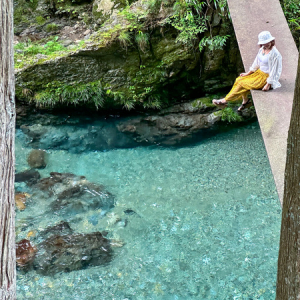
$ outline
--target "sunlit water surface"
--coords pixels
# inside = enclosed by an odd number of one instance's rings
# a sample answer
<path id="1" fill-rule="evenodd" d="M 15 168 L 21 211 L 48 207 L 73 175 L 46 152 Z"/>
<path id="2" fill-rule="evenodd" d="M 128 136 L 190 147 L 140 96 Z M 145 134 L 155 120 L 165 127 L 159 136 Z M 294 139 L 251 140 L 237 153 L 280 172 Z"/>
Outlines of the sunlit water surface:
<path id="1" fill-rule="evenodd" d="M 84 233 L 107 230 L 111 239 L 116 239 L 124 243 L 123 247 L 115 248 L 113 260 L 107 265 L 44 277 L 33 271 L 18 274 L 18 299 L 81 299 L 148 299 L 184 299 L 275 299 L 275 289 L 281 210 L 258 124 L 253 124 L 242 128 L 232 130 L 198 142 L 193 145 L 178 148 L 150 147 L 112 150 L 105 152 L 87 152 L 76 154 L 66 151 L 48 150 L 49 162 L 46 168 L 40 171 L 42 177 L 48 177 L 50 172 L 69 172 L 79 175 L 84 175 L 89 181 L 105 185 L 106 189 L 115 195 L 116 203 L 109 215 L 96 222 L 90 219 L 94 212 L 88 212 L 84 218 L 69 225 L 77 232 Z M 21 131 L 17 129 L 16 149 L 17 171 L 28 169 L 26 158 L 31 149 L 26 143 L 26 139 Z M 37 213 L 43 204 L 37 200 L 21 212 L 17 212 L 17 228 L 21 221 Z M 57 221 L 52 213 L 42 219 L 38 218 L 30 229 L 38 231 Z M 127 226 L 118 226 L 109 220 L 117 216 L 127 219 Z M 17 239 L 25 238 L 29 230 L 19 230 Z M 124 215 L 126 209 L 134 210 L 135 214 Z"/>

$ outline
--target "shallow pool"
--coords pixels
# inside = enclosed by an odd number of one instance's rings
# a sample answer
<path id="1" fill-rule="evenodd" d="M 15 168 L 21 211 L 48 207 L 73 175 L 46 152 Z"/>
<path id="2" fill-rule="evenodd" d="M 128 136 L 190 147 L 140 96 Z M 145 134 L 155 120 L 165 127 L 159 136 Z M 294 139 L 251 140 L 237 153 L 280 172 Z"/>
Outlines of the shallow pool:
<path id="1" fill-rule="evenodd" d="M 84 233 L 107 230 L 109 239 L 118 241 L 119 246 L 115 247 L 112 261 L 108 264 L 50 276 L 39 275 L 35 270 L 28 272 L 18 272 L 18 299 L 108 299 L 171 299 L 266 299 L 275 299 L 275 289 L 281 213 L 281 209 L 258 124 L 249 125 L 207 138 L 185 147 L 169 148 L 154 146 L 104 151 L 88 151 L 77 154 L 71 151 L 48 149 L 49 161 L 45 169 L 40 170 L 42 177 L 48 177 L 50 172 L 65 172 L 86 176 L 88 181 L 102 185 L 115 196 L 115 207 L 104 215 L 91 210 L 76 218 L 67 218 L 75 232 Z M 26 237 L 31 238 L 29 232 L 37 232 L 61 220 L 61 216 L 48 212 L 41 214 L 47 204 L 33 195 L 25 210 L 17 212 L 17 241 Z M 19 172 L 28 168 L 26 157 L 31 150 L 25 135 L 17 128 L 16 151 L 17 168 Z M 27 190 L 24 183 L 16 183 L 16 190 Z"/>

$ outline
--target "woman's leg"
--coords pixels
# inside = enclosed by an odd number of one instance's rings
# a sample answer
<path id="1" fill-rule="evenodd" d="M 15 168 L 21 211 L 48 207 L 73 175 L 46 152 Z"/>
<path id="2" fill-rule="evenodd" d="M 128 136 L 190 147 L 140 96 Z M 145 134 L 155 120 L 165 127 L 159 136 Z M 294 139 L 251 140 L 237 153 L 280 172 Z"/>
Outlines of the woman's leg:
<path id="1" fill-rule="evenodd" d="M 247 101 L 247 95 L 249 94 L 249 90 L 243 87 L 239 82 L 241 80 L 236 80 L 236 81 L 231 90 L 226 96 L 224 99 L 227 101 L 225 102 L 236 101 L 240 99 L 243 99 L 243 101 Z"/>
<path id="2" fill-rule="evenodd" d="M 227 104 L 227 102 L 240 100 L 241 99 L 243 100 L 243 104 L 247 103 L 248 99 L 247 97 L 251 89 L 260 89 L 264 86 L 268 76 L 268 74 L 261 72 L 263 71 L 257 70 L 257 71 L 247 76 L 239 77 L 236 79 L 234 84 L 231 90 L 226 96 L 226 97 L 219 100 L 213 100 L 213 104 L 223 106 Z"/>

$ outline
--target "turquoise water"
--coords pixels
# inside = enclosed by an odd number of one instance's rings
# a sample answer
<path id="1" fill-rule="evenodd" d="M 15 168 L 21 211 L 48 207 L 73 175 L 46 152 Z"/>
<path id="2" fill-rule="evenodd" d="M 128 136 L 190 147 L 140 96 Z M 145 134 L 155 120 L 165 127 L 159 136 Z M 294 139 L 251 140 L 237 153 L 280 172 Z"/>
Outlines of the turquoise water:
<path id="1" fill-rule="evenodd" d="M 41 276 L 34 270 L 27 273 L 18 272 L 18 299 L 123 299 L 246 299 L 275 299 L 275 290 L 281 211 L 278 198 L 258 125 L 253 124 L 216 135 L 188 146 L 175 148 L 153 147 L 142 147 L 104 151 L 91 151 L 78 154 L 65 150 L 48 150 L 49 160 L 47 167 L 40 171 L 42 177 L 48 177 L 50 172 L 68 172 L 78 175 L 84 175 L 89 181 L 104 185 L 115 197 L 115 208 L 94 222 L 95 212 L 89 210 L 78 220 L 72 219 L 71 227 L 77 232 L 84 233 L 107 230 L 108 238 L 118 241 L 119 247 L 114 248 L 114 258 L 109 264 L 51 276 Z M 17 212 L 17 240 L 26 237 L 29 231 L 39 231 L 59 221 L 59 217 L 53 214 L 39 216 L 46 204 L 33 195 L 24 211 Z M 19 172 L 28 168 L 26 158 L 31 149 L 23 133 L 17 129 L 16 150 L 17 168 Z M 23 183 L 16 183 L 16 189 L 27 190 Z M 30 226 L 22 227 L 32 215 Z M 126 219 L 127 226 L 117 221 Z M 124 212 L 130 209 L 136 213 L 130 214 Z"/>

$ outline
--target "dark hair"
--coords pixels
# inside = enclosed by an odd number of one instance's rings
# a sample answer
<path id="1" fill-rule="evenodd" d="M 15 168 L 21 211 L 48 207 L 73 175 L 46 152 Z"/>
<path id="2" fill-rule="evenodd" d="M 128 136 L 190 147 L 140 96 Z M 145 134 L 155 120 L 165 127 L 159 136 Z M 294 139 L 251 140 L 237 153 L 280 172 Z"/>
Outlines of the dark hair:
<path id="1" fill-rule="evenodd" d="M 271 42 L 271 48 L 272 50 L 273 46 L 275 46 L 275 40 L 274 40 L 272 41 Z M 261 48 L 263 45 L 264 44 L 259 44 L 259 48 Z"/>

